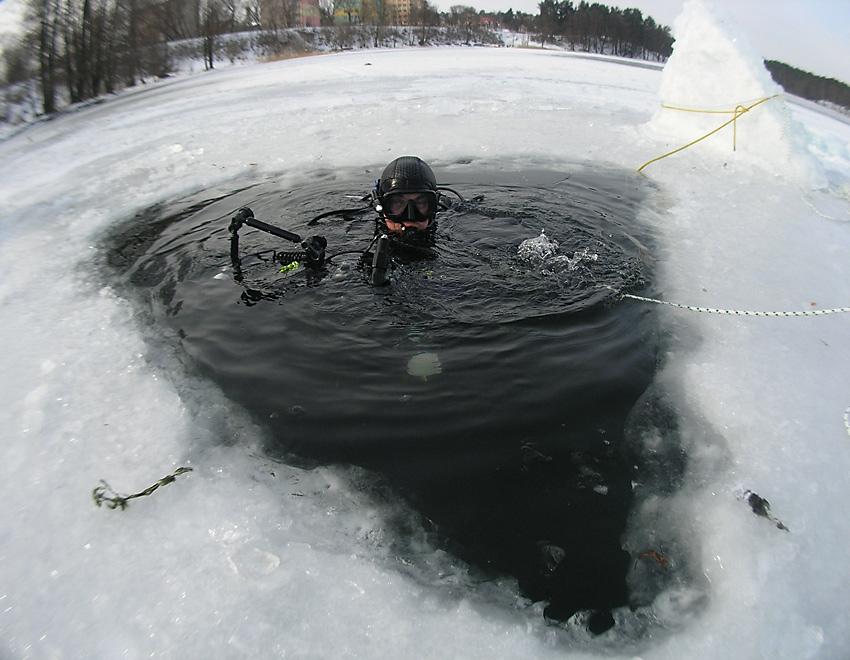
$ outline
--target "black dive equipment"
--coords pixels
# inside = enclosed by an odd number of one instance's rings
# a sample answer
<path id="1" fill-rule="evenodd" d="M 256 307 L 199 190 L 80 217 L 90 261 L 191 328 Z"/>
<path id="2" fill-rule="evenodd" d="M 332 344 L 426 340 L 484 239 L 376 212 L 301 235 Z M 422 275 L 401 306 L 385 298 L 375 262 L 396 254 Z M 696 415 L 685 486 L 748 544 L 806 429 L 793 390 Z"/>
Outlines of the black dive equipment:
<path id="1" fill-rule="evenodd" d="M 390 263 L 389 250 L 389 238 L 386 234 L 382 234 L 377 239 L 370 272 L 369 283 L 375 286 L 382 286 L 388 284 L 387 271 Z"/>
<path id="2" fill-rule="evenodd" d="M 402 156 L 394 160 L 385 168 L 371 193 L 359 201 L 368 203 L 364 207 L 336 210 L 323 213 L 310 220 L 308 226 L 313 226 L 320 220 L 335 215 L 349 220 L 363 213 L 375 210 L 378 214 L 375 237 L 365 251 L 359 249 L 363 262 L 370 265 L 369 283 L 381 287 L 389 283 L 388 272 L 393 260 L 390 255 L 391 243 L 393 248 L 430 255 L 436 228 L 435 217 L 439 210 L 450 208 L 441 191 L 451 192 L 463 203 L 463 197 L 452 188 L 440 187 L 432 170 L 424 161 L 414 156 Z M 238 231 L 244 224 L 299 245 L 301 251 L 285 252 L 273 251 L 273 259 L 292 269 L 300 264 L 313 269 L 320 269 L 332 256 L 326 256 L 327 240 L 322 236 L 312 236 L 303 240 L 299 235 L 255 219 L 252 209 L 245 207 L 240 209 L 232 219 L 229 228 L 231 239 L 231 258 L 236 279 L 242 278 Z M 400 233 L 391 234 L 385 224 L 387 220 L 401 224 L 406 223 L 424 224 L 425 228 L 405 225 Z M 373 244 L 376 250 L 369 256 L 369 250 Z"/>
<path id="3" fill-rule="evenodd" d="M 327 242 L 324 236 L 312 236 L 302 240 L 299 235 L 256 219 L 251 208 L 243 207 L 234 215 L 229 226 L 231 238 L 231 259 L 236 279 L 241 279 L 241 260 L 239 256 L 239 244 L 238 231 L 244 225 L 254 228 L 295 243 L 299 243 L 302 250 L 294 252 L 275 252 L 273 258 L 285 266 L 295 263 L 303 263 L 309 268 L 318 269 L 325 265 Z M 388 284 L 387 272 L 390 266 L 389 245 L 389 238 L 385 233 L 375 239 L 376 248 L 372 260 L 369 281 L 371 285 L 382 286 Z"/>
<path id="4" fill-rule="evenodd" d="M 313 236 L 303 240 L 299 235 L 258 220 L 254 216 L 253 211 L 247 207 L 242 207 L 231 220 L 229 227 L 231 238 L 231 259 L 236 273 L 241 275 L 241 261 L 239 257 L 238 231 L 244 224 L 292 242 L 300 244 L 302 251 L 282 253 L 276 256 L 277 260 L 284 261 L 288 264 L 296 261 L 303 262 L 309 267 L 315 269 L 323 267 L 325 259 L 326 238 L 319 236 Z"/>

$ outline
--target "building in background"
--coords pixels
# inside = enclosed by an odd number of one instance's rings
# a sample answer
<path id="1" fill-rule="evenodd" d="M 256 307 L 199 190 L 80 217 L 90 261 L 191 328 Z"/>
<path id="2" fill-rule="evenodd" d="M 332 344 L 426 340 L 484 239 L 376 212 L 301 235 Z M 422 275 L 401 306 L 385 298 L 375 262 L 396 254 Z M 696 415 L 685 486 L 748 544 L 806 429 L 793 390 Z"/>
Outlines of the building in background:
<path id="1" fill-rule="evenodd" d="M 297 5 L 297 9 L 296 24 L 301 27 L 319 27 L 321 24 L 321 14 L 319 4 L 319 0 L 298 0 Z"/>
<path id="2" fill-rule="evenodd" d="M 334 25 L 340 25 L 361 23 L 385 25 L 406 26 L 420 23 L 418 16 L 421 16 L 422 0 L 334 0 Z"/>
<path id="3" fill-rule="evenodd" d="M 334 0 L 334 25 L 358 24 L 363 22 L 363 4 L 362 0 Z"/>
<path id="4" fill-rule="evenodd" d="M 406 26 L 411 24 L 411 16 L 412 4 L 417 0 L 384 0 L 387 4 L 387 13 L 388 23 L 391 25 Z"/>

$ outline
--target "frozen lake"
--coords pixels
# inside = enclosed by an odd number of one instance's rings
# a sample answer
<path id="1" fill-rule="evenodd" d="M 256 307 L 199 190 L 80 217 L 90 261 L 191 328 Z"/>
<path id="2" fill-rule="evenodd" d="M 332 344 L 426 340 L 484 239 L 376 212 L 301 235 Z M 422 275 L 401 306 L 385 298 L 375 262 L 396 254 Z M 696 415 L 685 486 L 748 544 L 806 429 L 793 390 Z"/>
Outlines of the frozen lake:
<path id="1" fill-rule="evenodd" d="M 660 354 L 650 391 L 676 418 L 651 426 L 665 431 L 634 438 L 648 467 L 658 456 L 679 456 L 683 468 L 676 483 L 665 483 L 663 470 L 644 470 L 621 544 L 633 558 L 653 549 L 669 559 L 669 574 L 658 563 L 656 597 L 636 610 L 614 610 L 615 628 L 593 637 L 580 617 L 552 625 L 507 580 L 482 582 L 429 540 L 403 503 L 371 495 L 369 475 L 354 467 L 305 470 L 263 457 L 269 431 L 184 358 L 172 329 L 152 322 L 99 272 L 105 233 L 155 205 L 207 191 L 211 197 L 231 191 L 234 180 L 294 190 L 325 171 L 368 172 L 401 154 L 418 153 L 446 178 L 501 167 L 557 170 L 576 164 L 630 171 L 702 134 L 684 118 L 668 119 L 658 103 L 742 103 L 773 95 L 746 48 L 729 58 L 723 23 L 696 11 L 677 27 L 677 51 L 664 73 L 550 51 L 450 49 L 347 53 L 219 71 L 152 85 L 33 126 L 0 144 L 0 249 L 7 268 L 0 284 L 4 384 L 0 389 L 4 510 L 0 568 L 0 642 L 7 657 L 402 657 L 843 658 L 850 644 L 843 602 L 850 580 L 850 526 L 842 508 L 848 497 L 850 374 L 849 315 L 751 318 L 657 307 Z M 636 218 L 657 233 L 655 292 L 669 302 L 732 310 L 808 311 L 847 307 L 850 300 L 849 126 L 825 115 L 775 98 L 739 119 L 736 152 L 726 132 L 643 170 L 658 194 Z M 90 494 L 103 478 L 122 493 L 137 492 L 184 464 L 194 470 L 122 512 L 94 507 Z M 789 532 L 753 512 L 743 496 L 749 490 L 765 498 Z M 723 82 L 715 82 L 702 60 L 687 54 L 723 54 Z M 706 86 L 705 98 L 676 98 L 683 77 Z M 667 579 L 685 565 L 689 580 Z M 714 29 L 708 43 L 694 25 Z"/>

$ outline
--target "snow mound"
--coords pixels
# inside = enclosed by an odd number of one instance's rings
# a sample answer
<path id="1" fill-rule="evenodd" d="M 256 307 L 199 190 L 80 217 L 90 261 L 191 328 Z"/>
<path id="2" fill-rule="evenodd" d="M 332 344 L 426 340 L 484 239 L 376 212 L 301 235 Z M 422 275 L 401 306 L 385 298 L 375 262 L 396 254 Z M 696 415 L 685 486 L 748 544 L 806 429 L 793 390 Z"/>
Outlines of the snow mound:
<path id="1" fill-rule="evenodd" d="M 673 53 L 664 68 L 660 89 L 661 107 L 652 117 L 648 126 L 668 140 L 671 148 L 681 147 L 704 136 L 710 136 L 691 148 L 721 156 L 725 167 L 729 161 L 758 166 L 771 173 L 791 179 L 806 188 L 823 188 L 827 183 L 820 164 L 808 152 L 808 139 L 802 126 L 792 121 L 781 87 L 773 81 L 760 54 L 737 22 L 721 8 L 700 0 L 690 0 L 673 25 L 675 40 Z M 728 122 L 727 127 L 708 135 Z"/>

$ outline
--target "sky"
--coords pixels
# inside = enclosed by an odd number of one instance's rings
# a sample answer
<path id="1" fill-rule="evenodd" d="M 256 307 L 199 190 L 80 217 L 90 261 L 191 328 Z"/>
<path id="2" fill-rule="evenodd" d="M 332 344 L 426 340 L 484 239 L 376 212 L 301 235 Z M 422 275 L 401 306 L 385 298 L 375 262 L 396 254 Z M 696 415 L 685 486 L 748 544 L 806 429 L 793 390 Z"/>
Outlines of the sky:
<path id="1" fill-rule="evenodd" d="M 10 38 L 19 33 L 21 20 L 25 4 L 22 0 L 0 0 L 0 50 L 7 43 Z"/>
<path id="2" fill-rule="evenodd" d="M 727 10 L 742 26 L 765 59 L 775 59 L 804 70 L 850 84 L 850 0 L 718 0 L 716 4 Z M 661 24 L 670 26 L 681 12 L 685 0 L 633 0 L 622 2 L 613 0 L 602 4 L 624 8 L 635 7 Z M 450 0 L 436 0 L 435 5 L 446 12 L 452 5 L 467 4 L 484 11 L 505 11 L 512 7 L 515 11 L 537 14 L 539 0 L 472 0 L 465 2 Z M 16 23 L 23 0 L 0 0 L 0 38 Z"/>
<path id="3" fill-rule="evenodd" d="M 850 305 L 850 124 L 820 109 L 774 97 L 738 119 L 736 151 L 728 129 L 637 172 L 637 167 L 703 133 L 705 115 L 659 109 L 659 91 L 682 89 L 695 106 L 771 96 L 775 92 L 757 55 L 736 49 L 708 17 L 698 12 L 664 71 L 533 48 L 448 48 L 368 50 L 204 70 L 199 60 L 191 71 L 38 122 L 0 142 L 0 325 L 6 350 L 0 352 L 0 658 L 332 658 L 409 659 L 666 660 L 838 660 L 850 649 L 845 600 L 850 586 L 850 424 L 850 313 L 809 314 Z M 651 548 L 669 557 L 669 567 L 657 566 L 658 597 L 616 612 L 617 627 L 597 639 L 577 619 L 562 626 L 546 624 L 540 607 L 518 599 L 511 583 L 482 581 L 430 543 L 414 518 L 394 527 L 399 514 L 363 485 L 364 475 L 332 467 L 306 471 L 264 458 L 259 423 L 192 368 L 178 336 L 148 322 L 150 314 L 100 269 L 107 229 L 140 222 L 140 209 L 172 208 L 201 191 L 213 198 L 255 182 L 276 183 L 282 192 L 324 180 L 335 195 L 334 170 L 382 166 L 399 154 L 426 157 L 442 182 L 480 171 L 521 178 L 528 169 L 614 173 L 647 192 L 637 220 L 651 229 L 656 288 L 666 302 L 690 305 L 692 310 L 651 304 L 659 324 L 659 363 L 653 391 L 665 404 L 631 448 L 648 461 L 666 453 L 687 464 L 675 482 L 635 482 L 636 506 L 624 542 L 637 559 Z M 188 270 L 206 286 L 236 290 L 227 245 L 227 213 L 216 230 L 219 249 Z M 122 511 L 94 507 L 91 491 L 102 479 L 124 493 L 138 492 L 183 465 L 194 470 Z M 746 489 L 764 497 L 786 530 L 749 510 Z M 564 224 L 547 216 L 546 236 L 567 242 L 571 201 L 565 200 Z M 692 308 L 792 312 L 791 317 L 701 313 Z M 399 527 L 423 533 L 398 551 Z M 632 575 L 638 582 L 657 567 L 636 560 Z M 285 298 L 265 308 L 271 316 L 289 313 Z M 417 350 L 398 342 L 399 366 Z M 533 217 L 522 220 L 529 238 L 540 234 Z M 440 260 L 434 260 L 434 286 L 440 287 Z M 511 245 L 495 247 L 499 266 Z M 433 351 L 455 340 L 437 335 Z"/>

